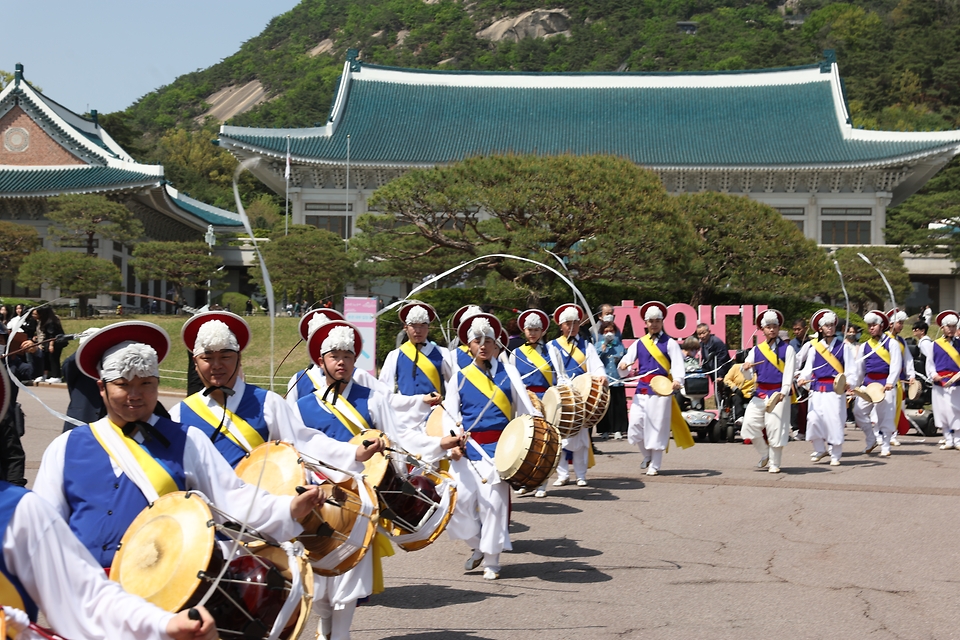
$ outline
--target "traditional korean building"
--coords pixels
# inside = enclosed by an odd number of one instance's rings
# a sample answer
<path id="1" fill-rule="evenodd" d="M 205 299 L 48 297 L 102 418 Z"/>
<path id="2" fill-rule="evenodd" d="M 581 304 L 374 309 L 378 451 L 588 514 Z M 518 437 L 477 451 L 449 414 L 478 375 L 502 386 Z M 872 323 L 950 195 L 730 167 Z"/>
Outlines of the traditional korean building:
<path id="1" fill-rule="evenodd" d="M 144 225 L 147 238 L 153 240 L 202 240 L 210 224 L 216 233 L 235 233 L 242 228 L 239 215 L 204 204 L 178 192 L 164 177 L 163 166 L 138 163 L 121 148 L 99 124 L 96 110 L 88 118 L 76 114 L 33 88 L 24 78 L 22 65 L 18 64 L 13 81 L 0 94 L 0 219 L 37 227 L 46 249 L 57 249 L 52 240 L 46 237 L 48 198 L 62 194 L 93 193 L 102 194 L 127 206 Z M 160 281 L 142 282 L 136 279 L 129 263 L 131 247 L 115 242 L 103 242 L 97 239 L 97 256 L 114 262 L 121 270 L 123 291 L 166 297 L 166 285 Z M 13 285 L 14 274 L 0 274 L 0 296 L 29 296 L 51 298 L 55 292 L 27 291 Z M 123 303 L 141 307 L 142 302 L 133 296 L 122 296 Z M 98 303 L 106 307 L 118 298 L 102 295 Z"/>
<path id="2" fill-rule="evenodd" d="M 373 66 L 349 55 L 325 126 L 299 129 L 264 129 L 222 126 L 219 143 L 240 159 L 260 157 L 253 173 L 280 195 L 287 187 L 284 176 L 288 148 L 291 162 L 289 189 L 293 224 L 313 224 L 349 238 L 373 191 L 408 170 L 451 163 L 478 154 L 614 154 L 656 172 L 672 194 L 710 190 L 746 196 L 775 207 L 809 237 L 826 246 L 883 244 L 887 208 L 904 202 L 960 151 L 960 131 L 925 133 L 859 130 L 852 126 L 835 57 L 830 51 L 820 64 L 792 68 L 733 72 L 671 73 L 510 73 L 433 71 Z M 933 295 L 932 305 L 942 308 L 960 303 L 960 285 L 947 261 L 907 259 L 918 289 Z"/>

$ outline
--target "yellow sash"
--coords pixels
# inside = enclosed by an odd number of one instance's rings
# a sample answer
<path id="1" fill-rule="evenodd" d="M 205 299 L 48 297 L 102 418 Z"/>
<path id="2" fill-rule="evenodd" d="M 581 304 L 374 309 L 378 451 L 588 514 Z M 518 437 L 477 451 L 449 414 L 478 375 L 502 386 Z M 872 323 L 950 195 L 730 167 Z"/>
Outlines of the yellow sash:
<path id="1" fill-rule="evenodd" d="M 19 593 L 12 583 L 8 580 L 4 574 L 0 573 L 0 601 L 3 605 L 10 606 L 17 609 L 25 610 L 25 606 Z M 4 636 L 0 636 L 0 640 L 5 640 Z"/>
<path id="2" fill-rule="evenodd" d="M 512 404 L 510 400 L 502 390 L 492 382 L 493 381 L 481 372 L 474 362 L 470 365 L 460 370 L 470 382 L 499 408 L 503 414 L 509 420 L 512 414 Z"/>
<path id="3" fill-rule="evenodd" d="M 764 341 L 759 344 L 758 348 L 762 355 L 772 364 L 777 368 L 780 373 L 784 373 L 784 361 L 780 359 L 770 346 L 768 342 Z"/>
<path id="4" fill-rule="evenodd" d="M 844 367 L 830 350 L 829 351 L 823 341 L 819 340 L 813 340 L 813 346 L 823 359 L 835 369 L 838 374 L 844 371 Z"/>
<path id="5" fill-rule="evenodd" d="M 935 341 L 935 344 L 939 345 L 943 350 L 954 362 L 960 368 L 960 354 L 945 337 L 942 336 Z"/>
<path id="6" fill-rule="evenodd" d="M 436 389 L 437 393 L 441 393 L 441 387 L 440 374 L 432 361 L 425 356 L 417 357 L 417 349 L 411 341 L 406 341 L 400 348 L 401 353 L 407 356 L 410 360 L 415 362 L 416 366 L 424 373 Z"/>
<path id="7" fill-rule="evenodd" d="M 373 558 L 373 589 L 372 593 L 375 595 L 383 592 L 385 588 L 381 558 L 386 557 L 393 556 L 395 552 L 388 537 L 378 532 L 374 536 L 372 544 Z"/>
<path id="8" fill-rule="evenodd" d="M 641 338 L 641 342 L 662 368 L 666 371 L 666 375 L 672 380 L 671 368 L 670 363 L 666 356 L 653 341 L 653 340 L 648 333 Z"/>
<path id="9" fill-rule="evenodd" d="M 885 347 L 883 347 L 879 340 L 872 338 L 866 343 L 871 347 L 872 352 L 877 354 L 887 365 L 890 365 L 890 354 Z"/>
<path id="10" fill-rule="evenodd" d="M 562 349 L 567 353 L 580 365 L 582 365 L 586 358 L 585 354 L 581 351 L 575 341 L 569 345 L 572 348 L 568 351 Z M 562 346 L 561 340 L 565 340 L 565 338 L 557 338 L 557 342 L 558 346 Z"/>
<path id="11" fill-rule="evenodd" d="M 673 438 L 677 445 L 682 449 L 688 448 L 694 446 L 694 439 L 690 432 L 689 427 L 684 419 L 679 404 L 675 395 L 672 399 L 671 416 L 671 431 Z"/>
<path id="12" fill-rule="evenodd" d="M 335 406 L 328 401 L 322 399 L 322 392 L 318 390 L 315 393 L 325 407 L 327 407 L 350 432 L 355 436 L 359 434 L 363 431 L 370 430 L 371 427 L 364 417 L 359 412 L 343 395 L 338 395 L 338 403 L 342 403 L 347 413 L 354 419 L 352 420 Z"/>
<path id="13" fill-rule="evenodd" d="M 520 351 L 543 375 L 549 386 L 553 386 L 553 373 L 550 365 L 542 355 L 538 352 L 534 346 L 527 344 L 520 347 Z"/>
<path id="14" fill-rule="evenodd" d="M 313 367 L 306 370 L 306 374 L 311 381 L 315 389 L 319 389 L 325 386 L 326 380 L 322 370 L 318 367 Z"/>
<path id="15" fill-rule="evenodd" d="M 159 496 L 180 490 L 175 481 L 166 470 L 156 459 L 134 440 L 124 435 L 121 429 L 111 421 L 107 420 L 110 428 L 114 430 L 124 444 L 130 451 L 136 462 L 145 473 L 150 483 L 154 488 Z M 110 451 L 97 433 L 97 429 L 91 429 L 98 442 L 111 457 Z"/>
<path id="16" fill-rule="evenodd" d="M 226 415 L 225 420 L 229 420 L 240 432 L 251 448 L 255 448 L 264 443 L 264 439 L 252 426 L 239 416 L 224 407 Z M 186 398 L 183 402 L 201 418 L 215 429 L 222 422 L 214 414 L 203 398 L 202 393 L 196 393 Z M 228 429 L 221 430 L 231 440 L 243 449 L 247 451 L 247 446 L 240 442 Z"/>

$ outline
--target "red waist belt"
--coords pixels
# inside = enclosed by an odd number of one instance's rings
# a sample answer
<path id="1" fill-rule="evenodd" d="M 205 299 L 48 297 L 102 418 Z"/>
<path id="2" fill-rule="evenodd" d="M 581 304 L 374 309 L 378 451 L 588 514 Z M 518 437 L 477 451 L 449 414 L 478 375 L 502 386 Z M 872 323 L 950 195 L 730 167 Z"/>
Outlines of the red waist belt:
<path id="1" fill-rule="evenodd" d="M 656 373 L 643 376 L 638 379 L 638 381 L 644 383 L 649 384 L 652 379 L 663 374 Z"/>
<path id="2" fill-rule="evenodd" d="M 937 374 L 941 377 L 952 377 L 958 373 L 957 371 L 943 370 L 945 371 L 937 371 Z"/>
<path id="3" fill-rule="evenodd" d="M 485 430 L 483 431 L 471 431 L 470 436 L 474 441 L 481 445 L 491 444 L 497 442 L 503 430 Z"/>
<path id="4" fill-rule="evenodd" d="M 546 391 L 548 387 L 542 386 L 526 386 L 527 390 L 536 393 L 543 393 Z"/>
<path id="5" fill-rule="evenodd" d="M 782 384 L 778 383 L 757 383 L 757 387 L 762 390 L 778 390 L 782 388 Z"/>
<path id="6" fill-rule="evenodd" d="M 888 374 L 878 373 L 867 373 L 866 378 L 873 380 L 885 380 L 888 376 Z"/>
<path id="7" fill-rule="evenodd" d="M 639 377 L 637 382 L 647 386 L 636 385 L 636 393 L 643 395 L 656 395 L 648 385 L 653 378 L 664 374 L 654 373 Z"/>

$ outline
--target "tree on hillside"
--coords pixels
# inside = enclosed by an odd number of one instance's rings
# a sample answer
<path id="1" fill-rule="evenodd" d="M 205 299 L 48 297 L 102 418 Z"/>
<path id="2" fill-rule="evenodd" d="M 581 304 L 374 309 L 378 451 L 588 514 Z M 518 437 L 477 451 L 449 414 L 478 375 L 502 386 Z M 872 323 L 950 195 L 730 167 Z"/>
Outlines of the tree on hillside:
<path id="1" fill-rule="evenodd" d="M 164 280 L 176 290 L 175 300 L 182 305 L 184 288 L 205 289 L 208 281 L 216 282 L 220 275 L 219 269 L 223 263 L 221 256 L 209 255 L 209 247 L 203 242 L 141 242 L 134 250 L 132 264 L 137 278 L 142 281 L 153 280 Z"/>
<path id="2" fill-rule="evenodd" d="M 89 296 L 113 290 L 119 287 L 121 276 L 119 268 L 112 262 L 90 255 L 69 251 L 53 251 L 41 250 L 27 256 L 20 268 L 17 278 L 18 285 L 29 288 L 44 287 L 59 289 L 60 296 L 78 296 L 81 301 L 80 309 L 85 312 L 86 301 Z"/>
<path id="3" fill-rule="evenodd" d="M 276 295 L 285 297 L 289 300 L 304 300 L 313 301 L 331 296 L 340 291 L 352 272 L 352 262 L 348 255 L 343 239 L 331 232 L 306 225 L 292 225 L 287 236 L 280 230 L 273 233 L 270 240 L 260 246 Z M 251 281 L 263 289 L 261 270 L 258 262 L 249 269 Z"/>
<path id="4" fill-rule="evenodd" d="M 40 248 L 41 244 L 37 231 L 33 227 L 10 222 L 0 221 L 0 273 L 7 274 L 15 274 L 23 261 L 28 255 Z"/>
<path id="5" fill-rule="evenodd" d="M 690 259 L 693 246 L 692 229 L 679 215 L 674 201 L 667 193 L 657 176 L 627 161 L 608 156 L 493 156 L 472 158 L 446 167 L 413 171 L 375 191 L 369 205 L 386 215 L 361 216 L 357 226 L 364 232 L 351 239 L 351 245 L 364 259 L 364 271 L 371 276 L 416 280 L 476 257 L 499 253 L 534 259 L 560 269 L 559 259 L 575 279 L 583 281 L 637 282 L 660 291 L 696 272 L 698 262 Z M 476 262 L 471 271 L 493 271 L 505 280 L 527 289 L 534 299 L 555 278 L 537 265 L 508 259 L 492 258 Z"/>
<path id="6" fill-rule="evenodd" d="M 888 211 L 885 238 L 887 242 L 899 244 L 902 249 L 918 254 L 935 253 L 947 253 L 952 260 L 960 260 L 960 159 L 955 158 L 949 165 L 926 184 L 922 189 L 899 206 Z"/>
<path id="7" fill-rule="evenodd" d="M 897 300 L 898 305 L 902 308 L 905 300 L 912 290 L 909 275 L 898 248 L 886 246 L 873 246 L 869 247 L 846 247 L 838 249 L 833 255 L 840 268 L 851 304 L 852 310 L 861 315 L 873 308 L 886 310 L 890 308 L 889 295 L 886 287 L 874 266 L 878 268 L 889 281 Z M 836 304 L 842 304 L 842 292 L 837 291 L 833 299 Z M 862 253 L 869 258 L 873 266 L 868 265 L 857 253 Z"/>
<path id="8" fill-rule="evenodd" d="M 817 246 L 816 242 L 806 238 L 796 225 L 770 206 L 743 197 L 710 192 L 678 195 L 678 204 L 686 219 L 693 225 L 697 242 L 696 253 L 702 266 L 701 276 L 687 285 L 691 290 L 691 305 L 707 303 L 718 293 L 802 297 L 822 292 L 822 278 L 834 278 L 825 251 Z"/>
<path id="9" fill-rule="evenodd" d="M 98 235 L 108 241 L 129 242 L 140 238 L 144 232 L 143 224 L 136 219 L 131 211 L 121 204 L 112 201 L 101 195 L 89 194 L 64 194 L 48 200 L 51 208 L 46 217 L 54 223 L 48 230 L 48 234 L 56 238 L 61 246 L 73 246 L 84 247 L 88 256 L 95 253 L 94 238 Z"/>

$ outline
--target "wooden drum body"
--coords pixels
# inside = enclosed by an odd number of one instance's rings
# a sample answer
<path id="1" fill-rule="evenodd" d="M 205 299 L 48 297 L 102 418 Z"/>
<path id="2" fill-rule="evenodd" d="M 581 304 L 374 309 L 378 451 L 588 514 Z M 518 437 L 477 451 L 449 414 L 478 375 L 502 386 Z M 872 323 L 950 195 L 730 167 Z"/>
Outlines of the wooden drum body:
<path id="1" fill-rule="evenodd" d="M 610 400 L 610 394 L 607 376 L 596 376 L 586 373 L 573 378 L 572 385 L 577 391 L 584 404 L 584 419 L 583 428 L 589 429 L 596 425 L 605 416 Z"/>
<path id="2" fill-rule="evenodd" d="M 494 458 L 494 462 L 501 479 L 507 482 L 516 489 L 538 487 L 544 483 L 558 466 L 562 450 L 560 433 L 553 425 L 540 418 L 529 416 L 519 416 L 509 422 L 499 438 Z"/>
<path id="3" fill-rule="evenodd" d="M 579 393 L 572 386 L 566 385 L 549 387 L 542 398 L 544 419 L 559 431 L 562 438 L 571 438 L 577 434 L 583 426 L 585 406 L 580 397 Z"/>

